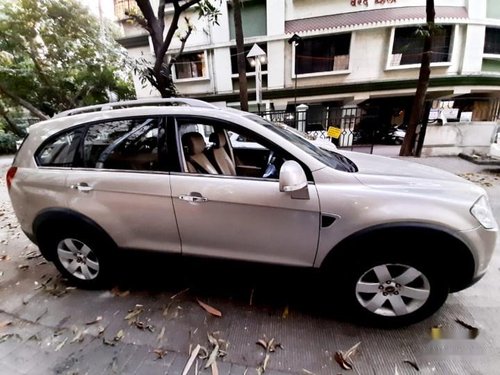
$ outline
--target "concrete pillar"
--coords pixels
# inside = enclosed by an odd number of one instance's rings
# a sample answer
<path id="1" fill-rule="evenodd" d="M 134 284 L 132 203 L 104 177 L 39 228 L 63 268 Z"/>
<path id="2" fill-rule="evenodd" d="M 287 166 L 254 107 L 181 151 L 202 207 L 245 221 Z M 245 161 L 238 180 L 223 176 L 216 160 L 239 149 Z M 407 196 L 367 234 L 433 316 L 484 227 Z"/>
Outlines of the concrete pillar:
<path id="1" fill-rule="evenodd" d="M 216 93 L 225 93 L 232 92 L 233 89 L 231 75 L 231 68 L 230 47 L 225 47 L 223 48 L 217 48 L 213 50 L 213 66 L 210 70 Z M 219 9 L 221 13 L 218 18 L 219 25 L 212 25 L 211 40 L 212 44 L 228 42 L 230 40 L 229 25 L 229 16 L 227 0 L 223 0 L 221 4 L 219 5 L 218 1 L 212 1 L 215 6 Z"/>
<path id="2" fill-rule="evenodd" d="M 286 41 L 280 40 L 267 43 L 267 57 L 268 63 L 267 67 L 268 75 L 268 89 L 275 89 L 284 88 L 284 72 L 285 50 L 285 45 Z M 283 35 L 285 31 L 285 0 L 267 0 L 266 5 L 266 16 L 267 20 L 266 24 L 268 36 Z"/>
<path id="3" fill-rule="evenodd" d="M 296 107 L 297 112 L 297 127 L 299 131 L 305 132 L 306 130 L 307 111 L 309 107 L 305 104 L 301 104 Z"/>
<path id="4" fill-rule="evenodd" d="M 466 29 L 465 41 L 463 51 L 463 58 L 461 74 L 468 74 L 480 72 L 482 67 L 482 58 L 484 50 L 485 32 L 485 26 L 477 25 L 468 25 Z M 487 0 L 468 0 L 466 4 L 469 17 L 472 20 L 485 20 L 487 13 Z"/>

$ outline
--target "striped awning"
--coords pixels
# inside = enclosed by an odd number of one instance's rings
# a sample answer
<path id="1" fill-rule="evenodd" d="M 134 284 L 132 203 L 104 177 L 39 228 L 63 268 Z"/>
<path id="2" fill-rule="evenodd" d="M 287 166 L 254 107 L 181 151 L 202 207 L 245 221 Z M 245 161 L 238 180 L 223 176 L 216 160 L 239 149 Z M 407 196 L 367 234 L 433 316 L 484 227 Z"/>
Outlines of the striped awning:
<path id="1" fill-rule="evenodd" d="M 384 26 L 395 21 L 404 21 L 425 22 L 426 18 L 426 10 L 425 6 L 416 6 L 412 7 L 399 7 L 360 11 L 294 20 L 285 21 L 285 32 L 288 34 L 312 31 L 344 28 L 358 26 L 367 26 L 371 25 L 378 26 Z M 440 6 L 435 7 L 436 15 L 436 22 L 440 23 L 451 22 L 458 20 L 465 20 L 469 17 L 466 7 Z"/>

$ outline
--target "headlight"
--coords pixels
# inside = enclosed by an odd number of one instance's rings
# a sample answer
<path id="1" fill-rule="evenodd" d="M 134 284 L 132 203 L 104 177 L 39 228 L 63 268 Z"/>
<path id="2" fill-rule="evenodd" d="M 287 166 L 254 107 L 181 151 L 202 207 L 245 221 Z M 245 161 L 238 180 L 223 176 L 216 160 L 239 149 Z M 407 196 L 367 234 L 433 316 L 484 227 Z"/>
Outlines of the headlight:
<path id="1" fill-rule="evenodd" d="M 478 221 L 484 228 L 488 229 L 492 229 L 496 227 L 496 222 L 490 207 L 487 199 L 485 196 L 481 196 L 474 204 L 471 208 L 470 212 Z"/>

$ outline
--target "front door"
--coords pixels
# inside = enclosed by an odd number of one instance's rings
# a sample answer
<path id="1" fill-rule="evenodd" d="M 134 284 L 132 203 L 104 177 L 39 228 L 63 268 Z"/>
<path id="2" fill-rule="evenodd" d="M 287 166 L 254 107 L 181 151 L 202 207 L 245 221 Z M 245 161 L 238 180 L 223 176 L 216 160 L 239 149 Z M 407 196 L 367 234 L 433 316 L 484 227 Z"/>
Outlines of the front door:
<path id="1" fill-rule="evenodd" d="M 181 239 L 183 254 L 217 257 L 304 266 L 309 266 L 313 264 L 317 248 L 320 223 L 319 202 L 315 186 L 311 181 L 308 187 L 309 199 L 293 199 L 290 193 L 280 192 L 277 173 L 267 173 L 267 177 L 259 177 L 266 174 L 266 166 L 261 165 L 261 155 L 264 148 L 271 157 L 270 163 L 278 169 L 283 162 L 281 150 L 260 146 L 253 165 L 247 165 L 242 168 L 236 165 L 237 175 L 207 174 L 208 168 L 203 168 L 193 173 L 187 173 L 186 163 L 189 162 L 189 151 L 185 146 L 180 154 L 181 162 L 184 166 L 183 171 L 171 174 L 171 183 L 173 202 Z M 209 141 L 213 138 L 207 135 L 213 133 L 223 134 L 226 138 L 225 147 L 229 158 L 237 164 L 230 145 L 230 133 L 225 123 L 211 121 L 194 117 L 177 118 L 179 143 L 188 128 L 191 134 L 193 129 L 197 129 L 205 140 L 205 149 L 197 148 L 196 152 L 203 152 L 208 160 L 217 169 L 216 161 L 211 155 L 213 148 L 219 146 Z M 239 130 L 233 123 L 231 131 Z M 252 163 L 251 157 L 245 163 Z M 245 173 L 251 169 L 250 175 Z"/>

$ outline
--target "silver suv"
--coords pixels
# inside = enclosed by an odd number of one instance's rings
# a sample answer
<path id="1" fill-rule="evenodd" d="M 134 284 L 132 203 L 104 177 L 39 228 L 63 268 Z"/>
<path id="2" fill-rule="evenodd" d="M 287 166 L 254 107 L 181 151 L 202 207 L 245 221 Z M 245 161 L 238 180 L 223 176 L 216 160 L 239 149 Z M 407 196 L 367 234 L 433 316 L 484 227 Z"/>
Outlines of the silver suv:
<path id="1" fill-rule="evenodd" d="M 465 289 L 484 275 L 493 252 L 498 229 L 484 190 L 450 173 L 403 161 L 344 151 L 324 151 L 295 133 L 252 114 L 220 108 L 204 102 L 187 99 L 124 102 L 83 108 L 63 113 L 51 119 L 32 126 L 7 175 L 10 198 L 23 231 L 69 280 L 83 287 L 98 287 L 107 279 L 112 271 L 113 258 L 126 249 L 134 249 L 309 267 L 321 268 L 332 291 L 332 300 L 341 301 L 366 321 L 395 326 L 414 322 L 429 316 L 443 304 L 449 292 Z M 258 146 L 252 148 L 232 144 L 233 133 Z"/>

